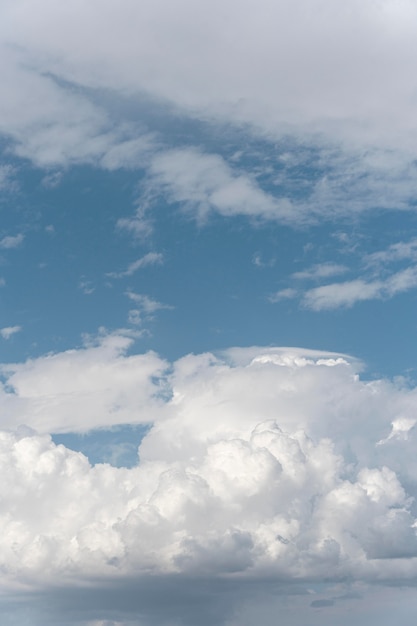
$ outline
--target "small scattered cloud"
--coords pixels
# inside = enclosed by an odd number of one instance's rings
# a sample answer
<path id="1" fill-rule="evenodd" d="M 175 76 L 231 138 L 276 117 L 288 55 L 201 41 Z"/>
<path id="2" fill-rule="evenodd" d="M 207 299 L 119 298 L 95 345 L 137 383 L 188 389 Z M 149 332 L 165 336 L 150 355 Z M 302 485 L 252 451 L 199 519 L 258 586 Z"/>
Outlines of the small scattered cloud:
<path id="1" fill-rule="evenodd" d="M 384 279 L 369 281 L 361 279 L 325 285 L 311 289 L 305 292 L 302 302 L 305 307 L 315 311 L 335 309 L 344 307 L 349 308 L 358 302 L 375 299 L 388 299 L 398 294 L 417 287 L 417 266 L 413 266 L 400 271 L 391 275 Z"/>
<path id="2" fill-rule="evenodd" d="M 392 298 L 398 294 L 417 288 L 417 265 L 411 265 L 398 269 L 398 263 L 408 260 L 417 260 L 417 237 L 407 242 L 398 242 L 385 249 L 365 256 L 362 260 L 362 271 L 358 277 L 354 279 L 324 284 L 308 289 L 296 289 L 289 287 L 276 292 L 267 298 L 272 304 L 281 300 L 298 297 L 302 307 L 315 311 L 332 310 L 340 308 L 350 308 L 360 302 L 379 299 L 384 300 Z M 348 266 L 330 262 L 317 264 L 306 270 L 293 273 L 290 278 L 297 281 L 308 280 L 320 282 L 328 278 L 349 272 Z"/>
<path id="3" fill-rule="evenodd" d="M 111 272 L 106 274 L 109 278 L 113 278 L 117 279 L 133 275 L 137 271 L 146 267 L 153 265 L 161 265 L 163 262 L 163 254 L 159 253 L 151 252 L 133 262 L 128 265 L 127 269 L 121 272 Z"/>
<path id="4" fill-rule="evenodd" d="M 276 303 L 283 300 L 293 299 L 297 297 L 299 292 L 296 289 L 292 288 L 287 288 L 280 290 L 269 296 L 268 299 L 271 303 Z"/>
<path id="5" fill-rule="evenodd" d="M 15 177 L 16 173 L 15 169 L 12 165 L 8 164 L 0 165 L 0 190 L 3 192 L 13 192 L 17 190 L 18 186 Z"/>
<path id="6" fill-rule="evenodd" d="M 64 174 L 60 171 L 55 171 L 57 172 L 51 172 L 44 176 L 41 182 L 44 187 L 48 189 L 52 189 L 58 187 L 61 182 L 63 175 Z"/>
<path id="7" fill-rule="evenodd" d="M 0 329 L 0 334 L 3 339 L 7 340 L 11 338 L 14 335 L 22 330 L 21 326 L 17 326 L 4 327 Z"/>
<path id="8" fill-rule="evenodd" d="M 328 278 L 337 275 L 339 275 L 348 271 L 347 267 L 343 265 L 332 263 L 321 263 L 323 264 L 318 264 L 306 270 L 298 272 L 292 274 L 292 278 L 299 280 L 319 280 L 324 278 Z"/>
<path id="9" fill-rule="evenodd" d="M 256 267 L 261 268 L 270 268 L 274 266 L 276 262 L 276 258 L 270 258 L 269 260 L 265 260 L 260 253 L 255 253 L 252 258 L 252 262 Z"/>
<path id="10" fill-rule="evenodd" d="M 152 320 L 154 313 L 160 310 L 172 310 L 174 307 L 170 305 L 164 304 L 144 294 L 138 294 L 129 290 L 126 293 L 129 299 L 135 303 L 135 308 L 129 311 L 128 318 L 129 323 L 136 325 L 141 325 L 144 320 Z"/>
<path id="11" fill-rule="evenodd" d="M 21 233 L 17 234 L 19 235 L 13 236 L 7 236 L 3 237 L 0 241 L 0 248 L 3 249 L 11 249 L 19 247 L 22 243 L 24 239 L 24 235 Z"/>
<path id="12" fill-rule="evenodd" d="M 95 291 L 95 287 L 93 286 L 92 282 L 83 278 L 83 279 L 80 280 L 79 285 L 78 284 L 80 290 L 86 295 L 90 295 Z"/>

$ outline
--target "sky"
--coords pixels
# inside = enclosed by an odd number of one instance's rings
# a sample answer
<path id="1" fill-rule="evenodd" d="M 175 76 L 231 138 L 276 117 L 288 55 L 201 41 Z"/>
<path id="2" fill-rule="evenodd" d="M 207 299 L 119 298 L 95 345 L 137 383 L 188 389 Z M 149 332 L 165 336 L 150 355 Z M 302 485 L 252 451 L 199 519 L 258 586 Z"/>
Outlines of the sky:
<path id="1" fill-rule="evenodd" d="M 417 615 L 417 151 L 417 5 L 410 0 L 211 0 L 82 0 L 0 0 L 0 622 L 7 626 L 364 626 L 413 625 Z"/>

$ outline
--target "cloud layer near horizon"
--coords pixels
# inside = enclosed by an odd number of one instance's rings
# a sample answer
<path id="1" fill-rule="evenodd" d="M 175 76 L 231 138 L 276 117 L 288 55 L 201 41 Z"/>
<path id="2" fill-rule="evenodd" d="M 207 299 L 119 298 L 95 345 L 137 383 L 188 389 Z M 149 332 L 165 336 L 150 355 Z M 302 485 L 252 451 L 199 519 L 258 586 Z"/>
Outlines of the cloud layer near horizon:
<path id="1" fill-rule="evenodd" d="M 91 466 L 86 457 L 23 427 L 14 432 L 11 427 L 1 433 L 1 469 L 2 477 L 1 550 L 2 585 L 49 588 L 57 574 L 64 586 L 90 580 L 175 575 L 188 576 L 194 573 L 212 578 L 242 576 L 255 581 L 275 575 L 288 581 L 356 578 L 369 581 L 411 580 L 417 576 L 417 542 L 414 497 L 417 492 L 417 467 L 413 452 L 415 445 L 414 410 L 416 390 L 383 381 L 362 381 L 355 372 L 355 363 L 336 355 L 290 349 L 235 349 L 216 357 L 209 354 L 185 356 L 168 368 L 153 355 L 125 356 L 129 342 L 121 336 L 102 337 L 102 346 L 92 346 L 14 366 L 4 388 L 10 406 L 26 398 L 21 422 L 53 431 L 91 428 L 121 423 L 121 416 L 130 416 L 130 422 L 147 421 L 154 424 L 139 446 L 140 464 L 130 469 L 101 464 Z M 71 406 L 77 414 L 87 405 L 82 419 L 70 419 Z M 74 383 L 69 363 L 76 363 L 78 377 Z M 125 383 L 130 380 L 140 384 L 135 391 Z M 103 361 L 112 380 L 106 383 Z M 103 394 L 103 388 L 112 389 L 112 397 Z M 63 378 L 70 382 L 61 392 Z M 103 381 L 94 387 L 95 376 Z M 114 374 L 123 369 L 123 378 Z"/>

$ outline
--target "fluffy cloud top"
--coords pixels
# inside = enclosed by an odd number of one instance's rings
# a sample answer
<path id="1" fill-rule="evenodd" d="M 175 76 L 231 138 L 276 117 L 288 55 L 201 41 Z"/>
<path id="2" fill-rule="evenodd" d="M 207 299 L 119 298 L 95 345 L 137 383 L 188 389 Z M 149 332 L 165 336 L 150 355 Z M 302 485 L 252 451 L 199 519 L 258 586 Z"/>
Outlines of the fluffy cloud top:
<path id="1" fill-rule="evenodd" d="M 92 467 L 83 455 L 53 444 L 49 437 L 24 428 L 2 431 L 0 458 L 2 480 L 1 567 L 3 585 L 50 586 L 57 575 L 66 586 L 81 580 L 146 578 L 150 573 L 175 576 L 242 577 L 261 580 L 272 575 L 291 581 L 355 578 L 369 581 L 416 578 L 417 539 L 414 500 L 417 488 L 417 465 L 414 458 L 416 389 L 399 388 L 385 381 L 362 382 L 356 373 L 354 363 L 340 356 L 288 349 L 231 350 L 218 358 L 210 354 L 187 356 L 173 364 L 172 372 L 165 375 L 165 399 L 155 412 L 155 383 L 148 380 L 166 366 L 153 355 L 125 356 L 126 338 L 111 336 L 100 345 L 12 367 L 3 393 L 7 401 L 24 407 L 21 417 L 30 425 L 66 430 L 148 418 L 154 424 L 139 446 L 140 464 L 130 469 L 101 464 Z"/>

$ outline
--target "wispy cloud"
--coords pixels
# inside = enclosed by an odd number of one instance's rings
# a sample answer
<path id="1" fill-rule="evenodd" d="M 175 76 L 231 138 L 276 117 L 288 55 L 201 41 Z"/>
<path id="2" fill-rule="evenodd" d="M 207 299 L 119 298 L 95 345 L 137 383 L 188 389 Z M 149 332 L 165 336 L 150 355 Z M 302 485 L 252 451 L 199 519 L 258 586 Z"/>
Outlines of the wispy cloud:
<path id="1" fill-rule="evenodd" d="M 268 295 L 268 300 L 272 303 L 276 303 L 282 300 L 285 300 L 297 298 L 299 291 L 293 288 L 285 288 L 274 293 L 269 296 Z"/>
<path id="2" fill-rule="evenodd" d="M 324 284 L 308 289 L 290 287 L 284 288 L 268 296 L 268 300 L 273 303 L 288 299 L 298 298 L 302 307 L 315 311 L 329 310 L 341 308 L 350 308 L 360 302 L 378 299 L 382 300 L 389 299 L 401 293 L 417 288 L 417 265 L 411 265 L 398 269 L 398 264 L 405 261 L 417 260 L 417 237 L 407 242 L 398 242 L 389 246 L 384 250 L 365 255 L 362 259 L 361 267 L 355 279 Z M 290 278 L 298 282 L 309 280 L 319 282 L 331 277 L 346 273 L 350 271 L 347 266 L 331 262 L 325 262 L 292 274 Z"/>
<path id="3" fill-rule="evenodd" d="M 0 334 L 2 338 L 6 340 L 10 339 L 13 335 L 21 331 L 22 330 L 21 326 L 15 325 L 17 326 L 4 327 L 0 329 Z"/>
<path id="4" fill-rule="evenodd" d="M 405 260 L 417 260 L 417 238 L 414 238 L 408 241 L 397 242 L 391 245 L 385 250 L 379 251 L 374 253 L 368 254 L 364 257 L 364 263 L 369 266 L 382 265 Z"/>
<path id="5" fill-rule="evenodd" d="M 198 220 L 204 220 L 212 211 L 225 216 L 244 215 L 254 218 L 284 220 L 292 220 L 296 218 L 294 207 L 288 199 L 275 197 L 261 189 L 256 180 L 246 173 L 234 170 L 220 155 L 207 153 L 195 148 L 183 148 L 170 150 L 156 154 L 149 167 L 150 180 L 149 185 L 162 192 L 169 201 L 181 204 L 184 208 L 194 213 Z"/>
<path id="6" fill-rule="evenodd" d="M 297 272 L 292 274 L 292 278 L 299 280 L 318 280 L 330 277 L 344 273 L 348 271 L 348 269 L 346 266 L 334 263 L 321 263 L 323 264 L 318 264 L 306 270 Z"/>
<path id="7" fill-rule="evenodd" d="M 141 325 L 146 320 L 151 320 L 156 312 L 160 310 L 171 310 L 175 307 L 160 302 L 144 294 L 138 294 L 129 290 L 126 293 L 129 299 L 135 303 L 135 308 L 129 311 L 128 318 L 129 323 L 136 325 Z"/>
<path id="8" fill-rule="evenodd" d="M 151 265 L 161 265 L 164 259 L 161 253 L 150 252 L 133 262 L 129 264 L 125 271 L 118 272 L 111 272 L 106 274 L 108 277 L 117 279 L 133 275 L 137 271 Z"/>
<path id="9" fill-rule="evenodd" d="M 24 235 L 21 233 L 17 234 L 19 235 L 13 236 L 7 236 L 3 237 L 0 241 L 0 248 L 3 249 L 10 249 L 18 247 L 21 245 L 24 239 Z"/>
<path id="10" fill-rule="evenodd" d="M 305 307 L 317 311 L 328 309 L 334 309 L 342 307 L 348 308 L 361 301 L 376 299 L 381 299 L 390 298 L 400 293 L 417 287 L 417 266 L 413 266 L 393 274 L 383 280 L 368 281 L 361 279 L 325 285 L 311 289 L 305 292 L 302 302 Z"/>

